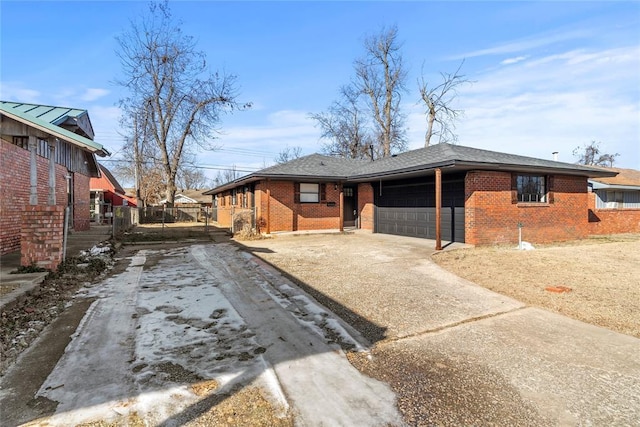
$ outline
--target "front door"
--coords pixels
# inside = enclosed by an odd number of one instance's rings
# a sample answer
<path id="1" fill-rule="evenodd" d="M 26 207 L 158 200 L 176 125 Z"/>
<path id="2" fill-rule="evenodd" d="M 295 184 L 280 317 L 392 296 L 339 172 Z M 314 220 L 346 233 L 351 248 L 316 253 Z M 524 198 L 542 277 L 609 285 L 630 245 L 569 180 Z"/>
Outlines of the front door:
<path id="1" fill-rule="evenodd" d="M 357 216 L 357 193 L 355 187 L 343 187 L 344 202 L 343 207 L 344 227 L 352 227 L 356 226 Z"/>

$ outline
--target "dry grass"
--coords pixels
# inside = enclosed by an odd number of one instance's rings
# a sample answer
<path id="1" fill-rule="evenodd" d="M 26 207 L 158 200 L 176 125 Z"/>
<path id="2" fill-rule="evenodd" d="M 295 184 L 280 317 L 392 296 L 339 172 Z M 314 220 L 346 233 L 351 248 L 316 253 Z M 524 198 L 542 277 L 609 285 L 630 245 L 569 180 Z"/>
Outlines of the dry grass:
<path id="1" fill-rule="evenodd" d="M 640 338 L 640 235 L 605 237 L 553 245 L 540 246 L 531 251 L 520 251 L 510 247 L 485 247 L 460 249 L 434 254 L 433 259 L 442 267 L 466 279 L 492 290 L 514 298 L 529 305 L 540 307 L 586 322 Z M 561 293 L 550 292 L 545 288 L 563 286 L 571 288 L 571 292 Z"/>

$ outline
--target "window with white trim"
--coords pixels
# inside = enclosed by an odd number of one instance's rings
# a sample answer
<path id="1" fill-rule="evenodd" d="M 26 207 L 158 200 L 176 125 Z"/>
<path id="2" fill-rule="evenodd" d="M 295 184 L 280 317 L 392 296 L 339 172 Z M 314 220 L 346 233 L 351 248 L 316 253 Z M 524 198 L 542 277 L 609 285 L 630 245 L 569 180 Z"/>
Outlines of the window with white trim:
<path id="1" fill-rule="evenodd" d="M 320 185 L 317 183 L 300 183 L 300 203 L 318 203 L 320 200 L 319 189 L 320 191 Z"/>
<path id="2" fill-rule="evenodd" d="M 531 202 L 536 203 L 547 203 L 546 190 L 546 183 L 545 176 L 533 175 L 518 175 L 516 180 L 517 192 L 517 198 L 518 202 L 523 202 L 527 203 Z"/>

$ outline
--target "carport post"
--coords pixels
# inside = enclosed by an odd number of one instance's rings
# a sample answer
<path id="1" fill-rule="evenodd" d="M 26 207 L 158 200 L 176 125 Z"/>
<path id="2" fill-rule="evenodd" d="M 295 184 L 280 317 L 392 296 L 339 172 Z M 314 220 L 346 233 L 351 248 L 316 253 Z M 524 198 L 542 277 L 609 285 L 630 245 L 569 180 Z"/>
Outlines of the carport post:
<path id="1" fill-rule="evenodd" d="M 344 192 L 342 183 L 340 183 L 339 186 L 340 190 L 339 197 L 339 228 L 340 232 L 344 232 Z"/>
<path id="2" fill-rule="evenodd" d="M 435 172 L 435 193 L 436 215 L 436 250 L 442 250 L 441 233 L 441 204 L 442 200 L 441 183 L 442 178 L 441 175 L 441 169 L 436 167 Z"/>
<path id="3" fill-rule="evenodd" d="M 266 196 L 267 200 L 266 213 L 266 234 L 270 234 L 270 198 L 271 200 L 270 183 L 268 179 L 267 181 Z"/>

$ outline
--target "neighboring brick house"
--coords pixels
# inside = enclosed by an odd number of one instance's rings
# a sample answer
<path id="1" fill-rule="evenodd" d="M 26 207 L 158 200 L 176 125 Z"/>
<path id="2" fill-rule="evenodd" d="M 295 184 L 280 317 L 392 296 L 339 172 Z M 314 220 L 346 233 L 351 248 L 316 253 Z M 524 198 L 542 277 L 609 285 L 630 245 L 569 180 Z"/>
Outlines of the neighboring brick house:
<path id="1" fill-rule="evenodd" d="M 55 268 L 62 258 L 62 235 L 66 208 L 70 212 L 68 224 L 72 230 L 87 230 L 90 225 L 90 178 L 99 176 L 96 155 L 104 156 L 109 154 L 101 145 L 93 141 L 94 134 L 87 110 L 0 101 L 0 255 L 19 250 L 22 254 L 22 265 L 36 264 L 48 268 Z"/>
<path id="2" fill-rule="evenodd" d="M 128 196 L 123 188 L 109 170 L 103 165 L 99 163 L 100 177 L 92 177 L 90 180 L 90 213 L 92 222 L 101 223 L 109 223 L 113 212 L 113 208 L 119 206 L 136 206 L 136 198 Z"/>
<path id="3" fill-rule="evenodd" d="M 256 226 L 264 233 L 283 231 L 338 229 L 351 226 L 376 232 L 467 243 L 476 245 L 517 242 L 520 227 L 525 240 L 536 243 L 584 238 L 591 233 L 587 178 L 613 177 L 617 172 L 591 167 L 442 143 L 375 161 L 352 160 L 314 154 L 256 172 L 206 192 L 214 201 L 214 219 L 223 227 L 231 227 L 233 215 L 246 210 L 255 211 Z"/>
<path id="4" fill-rule="evenodd" d="M 606 170 L 619 173 L 614 177 L 602 177 L 590 179 L 589 186 L 592 191 L 589 195 L 590 223 L 590 233 L 595 234 L 612 234 L 633 232 L 640 233 L 640 171 L 631 169 L 607 168 Z"/>

